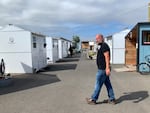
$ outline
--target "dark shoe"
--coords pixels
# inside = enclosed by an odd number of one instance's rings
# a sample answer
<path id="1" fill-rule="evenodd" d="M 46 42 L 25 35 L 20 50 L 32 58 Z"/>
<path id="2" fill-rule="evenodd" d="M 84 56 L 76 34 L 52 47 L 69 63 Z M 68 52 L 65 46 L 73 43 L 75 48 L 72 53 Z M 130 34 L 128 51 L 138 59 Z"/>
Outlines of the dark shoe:
<path id="1" fill-rule="evenodd" d="M 108 103 L 111 104 L 115 105 L 116 104 L 116 100 L 114 99 L 110 100 L 108 100 Z"/>
<path id="2" fill-rule="evenodd" d="M 86 100 L 88 104 L 95 105 L 96 103 L 96 101 L 90 98 L 86 98 Z"/>

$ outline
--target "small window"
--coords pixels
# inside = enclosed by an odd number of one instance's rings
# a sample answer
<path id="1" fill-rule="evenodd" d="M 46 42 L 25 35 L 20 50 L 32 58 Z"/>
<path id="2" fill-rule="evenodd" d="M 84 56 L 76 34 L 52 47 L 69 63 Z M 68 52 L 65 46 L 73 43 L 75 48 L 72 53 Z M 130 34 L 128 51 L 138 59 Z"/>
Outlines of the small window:
<path id="1" fill-rule="evenodd" d="M 33 48 L 36 48 L 36 37 L 35 36 L 31 37 L 33 38 Z"/>
<path id="2" fill-rule="evenodd" d="M 36 43 L 33 43 L 33 48 L 36 48 Z"/>
<path id="3" fill-rule="evenodd" d="M 33 42 L 36 42 L 36 37 L 33 37 Z"/>
<path id="4" fill-rule="evenodd" d="M 47 44 L 45 43 L 44 43 L 44 47 L 45 49 Z"/>
<path id="5" fill-rule="evenodd" d="M 53 40 L 52 44 L 53 42 L 53 49 L 55 46 L 55 40 Z"/>
<path id="6" fill-rule="evenodd" d="M 150 45 L 150 31 L 142 31 L 142 44 L 145 45 Z"/>

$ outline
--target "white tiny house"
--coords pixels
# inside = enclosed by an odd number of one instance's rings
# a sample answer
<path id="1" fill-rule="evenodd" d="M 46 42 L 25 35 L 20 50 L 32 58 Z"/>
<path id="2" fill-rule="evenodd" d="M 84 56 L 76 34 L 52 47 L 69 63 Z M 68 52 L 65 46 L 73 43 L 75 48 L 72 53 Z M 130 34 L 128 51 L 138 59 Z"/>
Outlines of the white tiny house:
<path id="1" fill-rule="evenodd" d="M 32 32 L 21 28 L 13 25 L 7 25 L 0 30 L 0 59 L 4 59 L 6 69 L 5 70 L 6 73 L 32 73 L 39 70 L 47 65 L 46 58 L 46 39 L 44 35 Z"/>
<path id="2" fill-rule="evenodd" d="M 63 38 L 59 38 L 58 41 L 59 55 L 59 59 L 61 59 L 68 56 L 68 53 L 70 45 L 72 44 L 71 41 L 68 40 Z"/>
<path id="3" fill-rule="evenodd" d="M 123 30 L 119 32 L 105 38 L 105 42 L 110 46 L 111 54 L 111 63 L 114 64 L 125 64 L 125 37 L 130 30 L 128 29 L 124 29 L 126 30 Z"/>
<path id="4" fill-rule="evenodd" d="M 59 56 L 58 51 L 59 53 L 58 46 L 58 39 L 57 38 L 47 37 L 46 36 L 46 40 L 47 48 L 46 46 L 47 50 L 47 63 L 49 64 L 50 63 L 54 63 L 59 60 L 58 54 Z"/>

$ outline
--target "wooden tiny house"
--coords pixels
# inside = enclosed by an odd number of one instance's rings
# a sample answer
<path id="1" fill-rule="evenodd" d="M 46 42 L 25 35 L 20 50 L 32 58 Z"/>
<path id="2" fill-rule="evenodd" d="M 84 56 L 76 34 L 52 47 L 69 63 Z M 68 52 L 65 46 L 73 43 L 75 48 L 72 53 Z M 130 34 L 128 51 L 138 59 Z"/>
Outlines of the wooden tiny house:
<path id="1" fill-rule="evenodd" d="M 136 52 L 137 52 L 136 48 L 137 36 L 137 26 L 131 30 L 125 38 L 125 64 L 128 65 L 136 65 L 137 60 L 137 56 Z"/>
<path id="2" fill-rule="evenodd" d="M 137 65 L 141 63 L 141 62 L 145 62 L 145 56 L 150 55 L 150 22 L 139 22 L 141 23 L 137 23 L 131 31 L 126 35 L 125 40 L 125 64 L 128 65 Z M 142 70 L 136 69 L 139 71 L 140 71 Z"/>
<path id="3" fill-rule="evenodd" d="M 81 47 L 84 51 L 84 49 L 89 49 L 89 41 L 82 41 L 81 43 Z"/>

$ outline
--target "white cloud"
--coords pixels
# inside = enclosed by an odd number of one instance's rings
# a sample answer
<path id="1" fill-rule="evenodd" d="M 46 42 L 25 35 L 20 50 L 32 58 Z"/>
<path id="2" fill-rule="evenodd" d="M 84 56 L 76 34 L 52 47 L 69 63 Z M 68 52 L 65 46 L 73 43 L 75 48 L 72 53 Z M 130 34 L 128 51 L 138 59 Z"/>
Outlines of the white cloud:
<path id="1" fill-rule="evenodd" d="M 50 29 L 54 28 L 55 30 L 53 31 L 56 31 L 56 27 L 58 30 L 66 29 L 70 31 L 69 28 L 71 29 L 75 26 L 90 24 L 107 24 L 113 21 L 128 25 L 133 24 L 140 21 L 147 21 L 148 11 L 148 1 L 137 0 L 133 1 L 129 0 L 124 1 L 118 0 L 56 0 L 52 1 L 48 0 L 16 0 L 1 0 L 0 3 L 0 25 L 4 25 L 10 23 L 19 25 L 30 26 L 37 28 L 37 27 L 46 29 Z M 58 29 L 59 27 L 62 29 Z M 65 31 L 67 30 L 62 30 Z"/>

